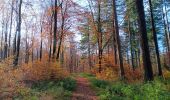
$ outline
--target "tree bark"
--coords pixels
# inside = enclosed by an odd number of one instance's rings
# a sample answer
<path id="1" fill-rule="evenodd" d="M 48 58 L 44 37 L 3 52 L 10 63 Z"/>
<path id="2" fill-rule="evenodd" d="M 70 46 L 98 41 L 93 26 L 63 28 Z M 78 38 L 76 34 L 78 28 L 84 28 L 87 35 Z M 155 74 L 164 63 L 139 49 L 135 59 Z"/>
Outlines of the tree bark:
<path id="1" fill-rule="evenodd" d="M 12 30 L 13 18 L 12 20 L 13 16 L 13 11 L 14 11 L 13 7 L 14 1 L 12 0 L 11 10 L 10 21 L 10 28 L 9 33 L 8 46 L 8 58 L 10 56 L 11 52 L 11 36 Z"/>
<path id="2" fill-rule="evenodd" d="M 54 9 L 54 31 L 53 44 L 53 60 L 55 57 L 56 50 L 57 40 L 57 36 L 56 38 L 57 34 L 57 12 L 58 14 L 57 7 L 57 0 L 55 0 L 55 5 L 53 9 Z"/>
<path id="3" fill-rule="evenodd" d="M 53 22 L 53 17 L 54 17 L 52 13 L 50 23 L 51 23 L 50 28 L 50 44 L 49 57 L 49 63 L 51 59 L 52 47 L 52 32 L 53 28 L 53 24 L 52 20 Z"/>
<path id="4" fill-rule="evenodd" d="M 14 66 L 18 65 L 19 58 L 20 48 L 21 32 L 21 12 L 22 0 L 20 0 L 19 5 L 19 11 L 18 16 L 18 20 L 17 33 L 18 33 L 17 36 L 17 41 L 16 52 L 13 64 L 14 64 Z"/>
<path id="5" fill-rule="evenodd" d="M 40 62 L 42 58 L 42 41 L 43 43 L 42 36 L 42 25 L 41 27 L 41 37 L 40 50 Z"/>
<path id="6" fill-rule="evenodd" d="M 6 23 L 5 28 L 6 26 L 5 31 L 5 38 L 4 51 L 4 58 L 7 58 L 8 54 L 8 45 L 7 41 L 8 37 L 7 39 L 8 35 L 8 21 L 6 21 Z"/>
<path id="7" fill-rule="evenodd" d="M 151 63 L 149 50 L 148 41 L 147 33 L 146 28 L 145 14 L 144 11 L 143 0 L 135 0 L 137 10 L 138 18 L 139 26 L 139 30 L 141 35 L 142 51 L 143 60 L 144 72 L 145 75 L 144 76 L 145 81 L 150 81 L 154 79 L 153 76 L 153 72 Z"/>
<path id="8" fill-rule="evenodd" d="M 62 43 L 62 41 L 64 37 L 63 38 L 64 34 L 64 30 L 65 20 L 65 16 L 67 8 L 67 4 L 66 3 L 66 7 L 63 13 L 63 4 L 61 4 L 61 8 L 62 20 L 61 30 L 61 34 L 60 38 L 59 45 L 57 53 L 57 57 L 56 58 L 58 62 L 59 59 L 60 51 Z"/>
<path id="9" fill-rule="evenodd" d="M 1 60 L 5 59 L 4 58 L 4 52 L 3 54 L 4 50 L 3 52 L 3 46 L 4 34 L 4 20 L 2 23 L 2 30 L 1 43 L 1 53 L 0 51 L 1 56 Z"/>
<path id="10" fill-rule="evenodd" d="M 163 18 L 164 28 L 165 35 L 167 46 L 167 50 L 169 53 L 170 49 L 170 34 L 168 32 L 168 28 L 166 22 L 166 16 L 164 12 L 163 5 L 162 7 L 162 14 Z M 162 0 L 162 4 L 164 5 L 164 1 Z"/>
<path id="11" fill-rule="evenodd" d="M 156 53 L 157 64 L 158 70 L 158 76 L 162 76 L 162 71 L 160 58 L 159 51 L 158 43 L 156 30 L 155 26 L 154 15 L 153 17 L 153 12 L 152 7 L 153 9 L 151 0 L 149 0 L 150 10 L 151 17 L 152 31 L 154 42 Z"/>
<path id="12" fill-rule="evenodd" d="M 28 64 L 29 60 L 29 50 L 28 37 L 27 32 L 26 35 L 26 39 L 25 44 L 26 42 L 25 46 L 26 44 L 25 57 L 25 63 Z"/>
<path id="13" fill-rule="evenodd" d="M 88 34 L 87 32 L 88 36 L 88 62 L 90 70 L 91 70 L 92 66 L 91 61 L 91 51 L 90 40 L 90 36 L 89 25 L 88 28 Z"/>
<path id="14" fill-rule="evenodd" d="M 119 29 L 117 15 L 116 6 L 116 2 L 117 1 L 113 0 L 113 7 L 114 21 L 114 26 L 116 27 L 114 27 L 116 35 L 117 41 L 117 46 L 119 57 L 120 73 L 121 80 L 122 79 L 126 78 L 125 77 L 125 74 L 123 64 L 123 58 L 121 52 L 121 46 L 119 34 Z"/>
<path id="15" fill-rule="evenodd" d="M 130 46 L 131 60 L 131 64 L 134 71 L 135 69 L 134 60 L 134 56 L 133 51 L 134 53 L 133 47 L 132 43 L 133 45 L 132 41 L 133 43 L 132 39 L 132 35 L 130 21 L 130 17 L 128 20 L 128 30 L 129 34 Z"/>
<path id="16" fill-rule="evenodd" d="M 98 52 L 99 64 L 99 73 L 101 73 L 102 69 L 102 64 L 101 66 L 102 62 L 102 51 L 103 53 L 102 46 L 102 33 L 101 26 L 102 28 L 101 21 L 101 0 L 99 0 L 98 3 L 98 34 L 97 32 L 98 36 L 98 46 L 99 54 Z"/>

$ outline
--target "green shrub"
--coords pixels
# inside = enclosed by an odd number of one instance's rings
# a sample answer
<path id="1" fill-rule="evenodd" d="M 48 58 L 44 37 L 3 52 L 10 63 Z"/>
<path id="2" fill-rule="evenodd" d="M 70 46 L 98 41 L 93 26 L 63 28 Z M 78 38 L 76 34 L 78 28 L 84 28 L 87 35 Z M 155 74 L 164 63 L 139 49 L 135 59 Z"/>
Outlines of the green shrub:
<path id="1" fill-rule="evenodd" d="M 51 95 L 54 99 L 59 100 L 65 100 L 69 99 L 70 95 L 71 97 L 71 92 L 66 90 L 62 87 L 54 87 L 54 88 L 47 90 L 48 95 Z"/>
<path id="2" fill-rule="evenodd" d="M 69 97 L 71 97 L 71 91 L 73 91 L 75 89 L 76 85 L 76 81 L 74 79 L 70 78 L 65 78 L 65 79 L 54 81 L 55 80 L 51 81 L 49 80 L 38 82 L 35 84 L 30 88 L 22 88 L 18 90 L 19 94 L 18 95 L 14 100 L 38 100 L 43 96 L 50 96 L 56 100 L 69 100 Z"/>
<path id="3" fill-rule="evenodd" d="M 102 80 L 94 79 L 92 79 L 90 80 L 93 86 L 95 87 L 104 89 L 108 87 L 107 86 L 109 85 L 109 82 Z"/>
<path id="4" fill-rule="evenodd" d="M 65 90 L 72 91 L 75 89 L 76 85 L 76 81 L 74 79 L 70 78 L 65 78 L 65 79 L 58 81 L 47 81 L 49 80 L 45 81 L 39 82 L 33 85 L 32 88 L 37 90 L 40 91 L 44 91 L 48 89 L 53 89 L 55 87 L 63 87 Z"/>
<path id="5" fill-rule="evenodd" d="M 70 78 L 67 78 L 59 82 L 59 85 L 63 87 L 65 90 L 72 91 L 75 89 L 76 85 L 76 81 L 74 79 Z"/>
<path id="6" fill-rule="evenodd" d="M 90 81 L 94 87 L 99 88 L 100 92 L 98 92 L 101 100 L 170 100 L 170 90 L 167 89 L 167 86 L 169 86 L 165 84 L 166 82 L 159 79 L 152 82 L 148 82 L 143 84 L 126 84 L 121 82 L 117 82 L 115 83 L 109 84 L 109 82 L 101 80 L 94 79 Z"/>
<path id="7" fill-rule="evenodd" d="M 170 95 L 170 93 L 167 89 L 166 91 L 166 87 L 165 84 L 164 84 L 159 81 L 155 81 L 147 83 L 146 83 L 141 86 L 140 89 L 141 93 L 143 97 L 143 99 L 154 100 L 163 100 L 161 99 L 165 100 L 169 100 L 170 98 L 169 93 Z"/>

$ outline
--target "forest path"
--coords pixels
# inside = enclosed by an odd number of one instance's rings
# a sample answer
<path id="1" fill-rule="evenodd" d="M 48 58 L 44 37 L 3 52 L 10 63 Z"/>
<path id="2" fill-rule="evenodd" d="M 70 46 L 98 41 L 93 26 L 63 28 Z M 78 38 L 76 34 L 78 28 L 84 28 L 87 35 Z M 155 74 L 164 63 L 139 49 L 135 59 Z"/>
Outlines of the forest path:
<path id="1" fill-rule="evenodd" d="M 76 90 L 73 92 L 72 100 L 97 100 L 97 97 L 95 91 L 94 91 L 90 88 L 90 84 L 87 78 L 79 77 L 76 78 L 77 84 Z"/>

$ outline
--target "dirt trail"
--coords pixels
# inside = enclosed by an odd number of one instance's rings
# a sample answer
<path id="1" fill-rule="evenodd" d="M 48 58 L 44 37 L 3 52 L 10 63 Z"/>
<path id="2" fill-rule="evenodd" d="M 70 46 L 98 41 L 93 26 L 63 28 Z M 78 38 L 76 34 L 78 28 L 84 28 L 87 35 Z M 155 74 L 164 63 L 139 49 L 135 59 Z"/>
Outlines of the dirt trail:
<path id="1" fill-rule="evenodd" d="M 73 93 L 72 100 L 97 100 L 97 97 L 95 93 L 90 87 L 89 81 L 85 78 L 79 77 L 75 80 L 77 81 L 77 85 L 76 89 Z"/>

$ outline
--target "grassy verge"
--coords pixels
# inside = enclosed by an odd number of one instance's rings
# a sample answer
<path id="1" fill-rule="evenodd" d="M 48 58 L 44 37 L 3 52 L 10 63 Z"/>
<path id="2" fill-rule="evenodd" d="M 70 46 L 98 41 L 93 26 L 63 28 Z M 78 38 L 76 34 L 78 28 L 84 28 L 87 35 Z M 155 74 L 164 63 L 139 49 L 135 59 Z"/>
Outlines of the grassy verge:
<path id="1" fill-rule="evenodd" d="M 35 84 L 30 88 L 22 88 L 17 91 L 19 91 L 19 95 L 15 97 L 15 99 L 13 100 L 49 100 L 47 99 L 54 100 L 70 100 L 71 94 L 72 96 L 72 91 L 75 89 L 76 85 L 76 81 L 74 79 L 70 78 L 66 78 L 62 80 L 52 81 L 42 81 Z"/>
<path id="2" fill-rule="evenodd" d="M 91 84 L 92 88 L 94 88 L 96 90 L 98 97 L 99 95 L 100 100 L 170 100 L 170 80 L 164 80 L 160 78 L 155 79 L 153 82 L 143 83 L 139 84 L 128 84 L 121 82 L 111 82 L 103 80 L 100 80 L 94 77 L 93 75 L 82 73 L 81 76 L 88 78 Z"/>
<path id="3" fill-rule="evenodd" d="M 127 84 L 120 82 L 113 83 L 109 83 L 109 82 L 96 79 L 92 81 L 91 80 L 92 85 L 99 90 L 98 94 L 101 100 L 169 100 L 170 98 L 170 92 L 167 87 L 169 87 L 164 83 L 163 83 L 160 81 L 156 80 L 152 82 L 150 82 L 143 84 Z"/>

